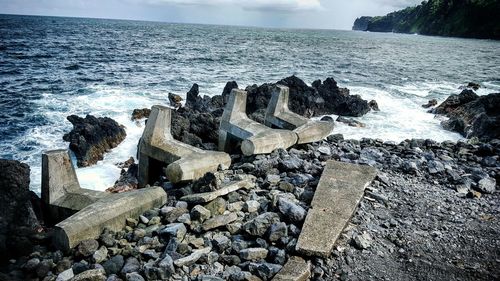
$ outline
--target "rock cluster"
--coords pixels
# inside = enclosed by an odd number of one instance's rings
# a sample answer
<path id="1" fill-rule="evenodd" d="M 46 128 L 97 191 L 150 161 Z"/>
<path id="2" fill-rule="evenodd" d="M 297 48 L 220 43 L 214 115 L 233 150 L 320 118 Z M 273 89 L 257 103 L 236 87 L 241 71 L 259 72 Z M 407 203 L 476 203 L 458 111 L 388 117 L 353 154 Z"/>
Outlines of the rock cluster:
<path id="1" fill-rule="evenodd" d="M 104 153 L 115 147 L 125 139 L 126 135 L 125 128 L 112 119 L 107 117 L 95 117 L 91 115 L 87 115 L 84 119 L 75 115 L 71 115 L 66 118 L 73 124 L 73 129 L 67 134 L 63 136 L 63 140 L 70 142 L 69 148 L 76 154 L 78 168 L 79 167 L 84 167 L 95 164 L 98 161 L 103 159 Z"/>
<path id="2" fill-rule="evenodd" d="M 461 257 L 465 263 L 475 262 L 477 255 L 487 257 L 487 264 L 495 261 L 495 253 L 490 251 L 492 240 L 477 240 L 500 231 L 495 219 L 498 215 L 498 195 L 500 142 L 496 140 L 476 145 L 462 142 L 437 142 L 430 140 L 408 140 L 398 144 L 369 139 L 344 141 L 342 135 L 332 135 L 325 141 L 276 151 L 268 155 L 245 157 L 234 155 L 233 163 L 229 170 L 210 175 L 198 182 L 173 188 L 170 183 L 160 183 L 169 191 L 169 202 L 161 208 L 151 210 L 136 218 L 127 219 L 127 227 L 118 232 L 104 231 L 98 240 L 84 241 L 67 255 L 41 246 L 29 256 L 17 259 L 11 266 L 11 275 L 42 280 L 67 280 L 72 276 L 78 280 L 270 280 L 291 256 L 296 255 L 295 244 L 326 160 L 331 159 L 347 162 L 375 166 L 381 171 L 376 180 L 368 187 L 361 205 L 350 226 L 346 228 L 332 256 L 326 259 L 310 258 L 312 280 L 356 279 L 365 280 L 372 276 L 397 278 L 410 259 L 432 259 L 435 264 L 450 266 L 457 272 L 462 272 L 459 265 L 447 265 L 448 257 L 459 254 L 443 238 L 451 239 L 469 254 Z M 198 192 L 218 191 L 223 183 L 250 176 L 255 176 L 255 188 L 235 190 L 206 203 L 188 203 L 180 198 Z M 409 266 L 409 279 L 427 279 L 433 276 Z M 491 268 L 473 271 L 482 279 L 495 279 L 495 269 Z M 474 243 L 469 237 L 474 228 L 477 232 Z M 491 229 L 481 235 L 482 229 Z M 395 269 L 389 270 L 385 262 Z"/>
<path id="3" fill-rule="evenodd" d="M 449 117 L 449 120 L 443 121 L 442 125 L 445 129 L 458 132 L 468 138 L 476 137 L 481 140 L 500 139 L 500 93 L 495 93 L 483 96 L 478 96 L 473 90 L 465 89 L 458 95 L 451 95 L 442 103 L 433 110 L 431 112 Z"/>

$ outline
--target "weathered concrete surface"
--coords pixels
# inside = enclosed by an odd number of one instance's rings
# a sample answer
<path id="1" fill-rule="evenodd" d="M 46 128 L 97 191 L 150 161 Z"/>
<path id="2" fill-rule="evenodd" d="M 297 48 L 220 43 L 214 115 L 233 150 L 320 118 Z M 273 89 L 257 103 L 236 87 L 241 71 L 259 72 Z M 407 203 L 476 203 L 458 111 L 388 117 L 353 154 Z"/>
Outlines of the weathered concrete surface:
<path id="1" fill-rule="evenodd" d="M 216 171 L 220 165 L 228 168 L 231 163 L 230 156 L 224 152 L 208 151 L 197 148 L 179 141 L 175 140 L 171 134 L 171 117 L 172 113 L 170 108 L 158 105 L 153 106 L 146 126 L 139 144 L 139 172 L 138 177 L 139 183 L 139 187 L 143 187 L 152 181 L 154 176 L 158 176 L 161 171 L 161 164 L 166 164 L 165 173 L 168 179 L 174 183 L 191 180 L 198 179 L 208 172 L 212 172 Z M 154 163 L 155 160 L 160 163 Z"/>
<path id="2" fill-rule="evenodd" d="M 232 182 L 221 188 L 217 190 L 210 192 L 198 193 L 187 195 L 182 197 L 181 200 L 190 203 L 206 203 L 212 201 L 218 197 L 226 195 L 234 191 L 244 188 L 249 189 L 255 186 L 255 177 L 250 175 L 249 175 L 247 179 L 244 179 L 236 182 Z"/>
<path id="3" fill-rule="evenodd" d="M 329 160 L 326 165 L 317 187 L 309 210 L 296 246 L 296 250 L 300 253 L 309 256 L 319 256 L 325 258 L 329 256 L 333 248 L 335 242 L 343 229 L 353 214 L 359 202 L 363 196 L 365 188 L 369 185 L 376 175 L 376 169 L 368 166 L 363 166 Z"/>
<path id="4" fill-rule="evenodd" d="M 278 148 L 285 149 L 297 143 L 297 134 L 288 130 L 273 129 L 269 128 L 264 125 L 250 119 L 246 114 L 247 92 L 239 89 L 233 89 L 227 103 L 221 120 L 219 134 L 219 150 L 229 152 L 241 144 L 241 150 L 244 155 L 264 154 L 269 153 Z"/>
<path id="5" fill-rule="evenodd" d="M 274 276 L 273 281 L 305 281 L 309 279 L 310 275 L 310 264 L 301 258 L 296 256 L 292 256 L 278 273 Z"/>
<path id="6" fill-rule="evenodd" d="M 53 150 L 42 153 L 42 180 L 41 197 L 49 212 L 52 219 L 56 221 L 60 221 L 102 198 L 107 197 L 109 193 L 97 191 L 81 188 L 78 181 L 74 167 L 71 162 L 68 150 Z"/>
<path id="7" fill-rule="evenodd" d="M 121 230 L 125 226 L 126 218 L 137 217 L 146 211 L 155 208 L 160 207 L 167 202 L 167 193 L 160 187 L 151 187 L 128 192 L 116 194 L 104 198 L 84 208 L 77 213 L 57 224 L 53 242 L 58 249 L 65 250 L 69 250 L 85 239 L 97 239 L 105 228 L 115 231 Z"/>
<path id="8" fill-rule="evenodd" d="M 268 105 L 265 117 L 265 124 L 270 127 L 275 127 L 283 129 L 293 130 L 298 136 L 298 144 L 301 144 L 319 141 L 327 137 L 333 130 L 334 126 L 333 122 L 314 120 L 309 119 L 290 111 L 288 104 L 289 104 L 289 88 L 278 84 L 273 91 L 271 97 L 271 99 Z"/>

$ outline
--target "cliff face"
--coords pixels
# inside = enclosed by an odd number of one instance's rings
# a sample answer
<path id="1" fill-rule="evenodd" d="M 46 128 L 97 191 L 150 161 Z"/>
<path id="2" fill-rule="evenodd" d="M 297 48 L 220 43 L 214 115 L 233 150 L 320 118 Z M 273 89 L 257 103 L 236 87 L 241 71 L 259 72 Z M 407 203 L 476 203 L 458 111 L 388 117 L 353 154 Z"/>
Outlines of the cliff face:
<path id="1" fill-rule="evenodd" d="M 451 36 L 458 37 L 500 39 L 500 1 L 496 0 L 430 0 L 423 2 L 417 6 L 390 13 L 385 16 L 371 17 L 363 17 L 356 19 L 352 30 L 362 30 L 380 32 L 417 33 L 425 35 Z"/>

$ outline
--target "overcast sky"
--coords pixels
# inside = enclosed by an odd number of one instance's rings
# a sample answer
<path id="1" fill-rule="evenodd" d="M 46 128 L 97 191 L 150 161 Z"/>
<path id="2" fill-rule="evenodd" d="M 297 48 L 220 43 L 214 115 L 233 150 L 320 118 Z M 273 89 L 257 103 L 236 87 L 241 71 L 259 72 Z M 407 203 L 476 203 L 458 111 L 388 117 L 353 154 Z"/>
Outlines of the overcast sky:
<path id="1" fill-rule="evenodd" d="M 389 12 L 420 3 L 423 0 L 0 0 L 0 13 L 7 14 L 19 14 L 65 16 L 146 20 L 172 22 L 240 25 L 274 27 L 314 28 L 335 29 L 350 29 L 356 17 L 367 15 L 383 15 Z"/>

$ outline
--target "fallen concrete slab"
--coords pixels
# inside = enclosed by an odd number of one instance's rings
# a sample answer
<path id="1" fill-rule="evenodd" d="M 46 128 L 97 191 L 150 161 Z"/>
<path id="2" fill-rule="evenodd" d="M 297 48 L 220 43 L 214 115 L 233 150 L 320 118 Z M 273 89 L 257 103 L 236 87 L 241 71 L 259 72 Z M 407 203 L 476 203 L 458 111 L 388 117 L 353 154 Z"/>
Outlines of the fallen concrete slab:
<path id="1" fill-rule="evenodd" d="M 241 150 L 244 155 L 249 155 L 270 153 L 277 148 L 281 148 L 285 149 L 297 143 L 297 134 L 289 130 L 273 129 L 250 119 L 246 114 L 247 92 L 239 89 L 233 89 L 227 103 L 221 120 L 219 132 L 219 150 L 229 152 L 233 151 L 236 147 L 240 146 Z"/>
<path id="2" fill-rule="evenodd" d="M 42 153 L 42 177 L 41 198 L 49 214 L 49 220 L 57 222 L 66 218 L 77 212 L 87 206 L 109 195 L 109 193 L 81 188 L 77 178 L 75 170 L 72 164 L 68 150 L 53 150 Z"/>
<path id="3" fill-rule="evenodd" d="M 307 215 L 297 242 L 296 249 L 298 252 L 307 256 L 319 256 L 324 258 L 328 257 L 333 249 L 334 244 L 345 226 L 353 215 L 358 204 L 363 197 L 365 188 L 369 185 L 376 175 L 376 169 L 372 167 L 339 162 L 331 160 L 327 162 L 317 187 Z"/>
<path id="4" fill-rule="evenodd" d="M 214 151 L 208 151 L 197 148 L 179 141 L 175 140 L 171 134 L 171 121 L 172 109 L 158 105 L 153 106 L 139 145 L 139 173 L 138 175 L 139 187 L 143 187 L 147 184 L 151 183 L 155 178 L 160 176 L 162 168 L 166 166 L 164 171 L 168 179 L 174 183 L 185 181 L 194 180 L 202 177 L 208 172 L 215 172 L 220 166 L 228 168 L 231 163 L 230 157 L 227 153 Z"/>
<path id="5" fill-rule="evenodd" d="M 301 258 L 296 256 L 289 257 L 289 259 L 280 271 L 274 276 L 273 281 L 305 281 L 309 279 L 310 275 L 310 264 Z"/>
<path id="6" fill-rule="evenodd" d="M 334 122 L 311 120 L 295 113 L 291 111 L 288 106 L 289 102 L 289 88 L 278 84 L 274 89 L 272 93 L 271 99 L 268 105 L 265 117 L 265 124 L 270 127 L 292 130 L 298 135 L 298 144 L 301 144 L 319 141 L 330 135 L 334 127 Z"/>
<path id="7" fill-rule="evenodd" d="M 53 239 L 53 244 L 60 250 L 66 251 L 76 246 L 83 240 L 98 238 L 104 229 L 107 228 L 113 231 L 120 231 L 125 225 L 126 219 L 136 217 L 151 209 L 160 207 L 167 202 L 167 193 L 160 187 L 150 187 L 105 197 L 90 205 L 82 209 L 78 212 L 55 226 L 56 230 Z"/>
<path id="8" fill-rule="evenodd" d="M 234 191 L 244 188 L 249 189 L 255 186 L 255 177 L 250 175 L 245 179 L 234 182 L 230 182 L 219 189 L 211 192 L 197 193 L 184 196 L 179 200 L 185 201 L 189 203 L 206 203 L 212 201 L 217 198 L 228 194 Z"/>

